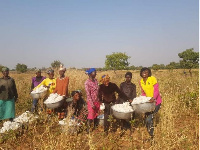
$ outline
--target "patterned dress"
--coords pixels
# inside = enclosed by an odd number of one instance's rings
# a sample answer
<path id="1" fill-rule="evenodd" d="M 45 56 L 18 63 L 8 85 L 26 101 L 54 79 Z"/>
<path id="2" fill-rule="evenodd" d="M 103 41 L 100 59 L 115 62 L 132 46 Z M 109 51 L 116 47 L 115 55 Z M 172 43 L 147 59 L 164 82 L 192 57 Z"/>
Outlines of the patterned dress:
<path id="1" fill-rule="evenodd" d="M 95 81 L 93 81 L 89 79 L 87 80 L 86 80 L 85 84 L 85 88 L 87 97 L 87 101 L 88 113 L 88 119 L 92 119 L 92 120 L 96 118 L 98 115 L 98 113 L 100 109 L 100 104 L 98 95 L 99 85 L 98 87 L 98 82 L 95 78 L 94 80 Z M 91 107 L 95 106 L 95 109 L 94 109 Z"/>

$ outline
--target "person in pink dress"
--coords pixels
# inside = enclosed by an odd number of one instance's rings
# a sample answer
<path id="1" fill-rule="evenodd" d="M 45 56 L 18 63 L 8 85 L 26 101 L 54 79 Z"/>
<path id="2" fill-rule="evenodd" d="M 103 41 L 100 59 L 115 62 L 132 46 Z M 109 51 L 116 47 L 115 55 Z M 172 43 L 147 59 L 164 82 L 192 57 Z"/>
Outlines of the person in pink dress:
<path id="1" fill-rule="evenodd" d="M 96 78 L 95 80 L 96 74 L 96 70 L 95 68 L 91 68 L 91 69 L 86 70 L 86 73 L 89 77 L 90 78 L 86 80 L 85 84 L 85 88 L 87 99 L 88 116 L 87 118 L 88 120 L 88 125 L 87 132 L 89 133 L 90 128 L 92 123 L 94 122 L 94 128 L 98 125 L 98 121 L 97 117 L 100 109 L 100 103 L 98 95 L 99 89 L 98 82 Z"/>

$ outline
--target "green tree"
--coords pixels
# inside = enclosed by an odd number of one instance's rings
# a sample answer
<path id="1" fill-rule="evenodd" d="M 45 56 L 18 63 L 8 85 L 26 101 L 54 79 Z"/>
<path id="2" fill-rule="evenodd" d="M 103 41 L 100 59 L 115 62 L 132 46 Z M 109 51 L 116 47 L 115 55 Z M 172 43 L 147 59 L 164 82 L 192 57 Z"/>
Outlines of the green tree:
<path id="1" fill-rule="evenodd" d="M 180 67 L 180 63 L 172 62 L 171 62 L 167 65 L 166 64 L 166 69 L 170 69 L 170 70 L 182 68 Z"/>
<path id="2" fill-rule="evenodd" d="M 136 70 L 136 67 L 133 65 L 132 65 L 128 67 L 128 70 Z"/>
<path id="3" fill-rule="evenodd" d="M 27 65 L 23 64 L 19 64 L 19 62 L 16 66 L 16 71 L 23 73 L 27 71 Z"/>
<path id="4" fill-rule="evenodd" d="M 116 52 L 116 54 L 114 51 L 114 53 L 110 55 L 106 55 L 105 66 L 106 69 L 121 70 L 127 68 L 129 65 L 128 58 L 129 60 L 130 56 L 128 56 L 124 53 L 120 52 Z"/>
<path id="5" fill-rule="evenodd" d="M 55 61 L 51 63 L 51 67 L 55 69 L 57 69 L 61 66 L 59 65 L 62 64 L 59 60 L 55 60 Z"/>
<path id="6" fill-rule="evenodd" d="M 156 64 L 153 64 L 151 68 L 154 70 L 156 70 L 156 71 L 160 69 L 160 65 Z"/>
<path id="7" fill-rule="evenodd" d="M 199 52 L 194 52 L 194 50 L 192 47 L 191 49 L 187 49 L 184 51 L 178 54 L 178 56 L 183 60 L 180 60 L 180 64 L 182 68 L 187 69 L 189 69 L 190 75 L 192 75 L 191 70 L 191 69 L 196 67 L 197 65 L 198 67 L 199 61 Z"/>

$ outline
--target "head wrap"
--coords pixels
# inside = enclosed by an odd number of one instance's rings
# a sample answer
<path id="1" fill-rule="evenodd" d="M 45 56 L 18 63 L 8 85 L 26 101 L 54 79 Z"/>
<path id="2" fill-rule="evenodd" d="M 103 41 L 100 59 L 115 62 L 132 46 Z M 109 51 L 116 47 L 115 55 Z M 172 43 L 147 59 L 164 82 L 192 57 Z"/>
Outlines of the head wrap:
<path id="1" fill-rule="evenodd" d="M 110 78 L 108 74 L 106 75 L 101 76 L 100 81 L 101 83 L 106 85 L 107 86 L 109 84 L 110 80 Z"/>
<path id="2" fill-rule="evenodd" d="M 66 67 L 65 69 L 63 64 L 60 64 L 59 72 L 60 71 L 66 71 Z"/>
<path id="3" fill-rule="evenodd" d="M 54 73 L 54 70 L 51 69 L 47 71 L 47 74 Z"/>
<path id="4" fill-rule="evenodd" d="M 93 72 L 97 70 L 95 68 L 91 68 L 87 70 L 86 71 L 85 73 L 89 75 Z"/>
<path id="5" fill-rule="evenodd" d="M 9 71 L 9 68 L 5 67 L 3 67 L 2 70 L 2 72 Z"/>
<path id="6" fill-rule="evenodd" d="M 76 93 L 80 93 L 77 91 L 72 91 L 71 94 L 72 98 Z"/>
<path id="7" fill-rule="evenodd" d="M 35 73 L 41 72 L 41 69 L 35 69 Z"/>
<path id="8" fill-rule="evenodd" d="M 128 74 L 132 79 L 132 73 L 131 72 L 127 72 L 125 75 L 125 79 Z"/>

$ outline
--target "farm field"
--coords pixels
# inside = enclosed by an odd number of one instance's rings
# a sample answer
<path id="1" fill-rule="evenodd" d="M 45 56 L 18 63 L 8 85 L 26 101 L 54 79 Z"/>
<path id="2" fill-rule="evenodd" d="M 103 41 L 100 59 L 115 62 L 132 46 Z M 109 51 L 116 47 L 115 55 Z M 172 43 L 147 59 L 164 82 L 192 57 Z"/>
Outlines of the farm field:
<path id="1" fill-rule="evenodd" d="M 154 119 L 155 125 L 155 138 L 151 141 L 143 121 L 143 116 L 136 116 L 136 117 L 132 124 L 133 132 L 132 134 L 128 131 L 121 135 L 121 130 L 119 129 L 115 132 L 109 132 L 108 136 L 105 137 L 101 126 L 89 134 L 84 131 L 79 134 L 72 135 L 65 131 L 66 129 L 59 126 L 57 116 L 47 117 L 46 113 L 41 113 L 38 119 L 30 124 L 26 124 L 23 128 L 0 135 L 0 150 L 14 149 L 17 150 L 40 150 L 38 149 L 47 150 L 72 150 L 77 149 L 86 150 L 90 149 L 99 150 L 121 150 L 144 149 L 161 150 L 165 149 L 180 150 L 186 149 L 195 150 L 199 148 L 199 70 L 192 70 L 192 78 L 189 73 L 185 76 L 182 70 L 175 70 L 171 71 L 167 70 L 152 71 L 152 75 L 156 77 L 158 81 L 163 102 L 160 110 Z M 34 72 L 19 74 L 10 71 L 10 76 L 14 78 L 17 86 L 19 98 L 16 104 L 16 116 L 17 116 L 30 109 L 32 103 L 32 99 L 30 95 L 31 77 L 35 76 Z M 65 75 L 70 77 L 69 90 L 70 92 L 74 90 L 81 89 L 85 100 L 86 98 L 84 87 L 84 83 L 88 77 L 83 71 L 72 69 L 66 71 Z M 101 71 L 97 72 L 97 79 L 99 80 L 101 75 L 108 74 L 111 79 L 110 81 L 115 83 L 119 86 L 124 80 L 124 75 L 127 71 L 121 71 L 117 70 L 116 72 L 112 71 Z M 140 75 L 140 71 L 135 70 L 131 71 L 133 74 L 132 82 L 136 84 L 138 97 L 140 94 L 140 89 L 139 85 Z M 46 76 L 44 72 L 41 75 Z M 2 128 L 3 121 L 0 125 Z M 58 74 L 55 73 L 56 78 Z"/>

